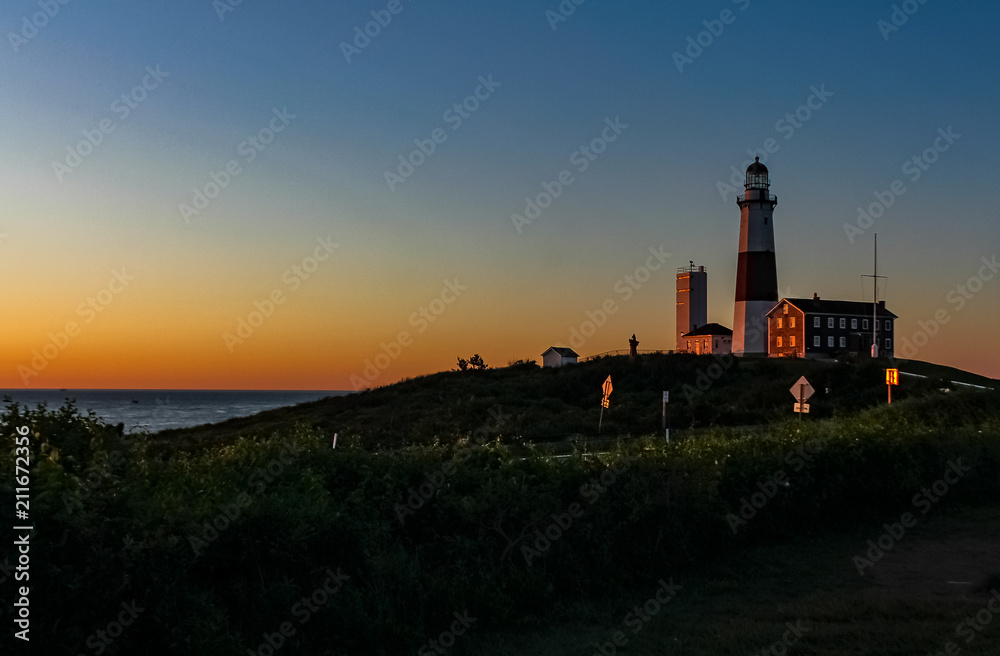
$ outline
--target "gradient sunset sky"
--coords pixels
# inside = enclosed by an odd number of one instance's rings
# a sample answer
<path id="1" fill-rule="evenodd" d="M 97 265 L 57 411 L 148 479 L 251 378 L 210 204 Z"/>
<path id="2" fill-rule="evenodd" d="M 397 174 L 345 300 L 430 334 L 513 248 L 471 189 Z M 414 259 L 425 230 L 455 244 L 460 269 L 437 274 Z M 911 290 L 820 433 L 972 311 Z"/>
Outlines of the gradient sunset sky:
<path id="1" fill-rule="evenodd" d="M 550 345 L 573 345 L 582 356 L 625 347 L 634 332 L 642 349 L 674 349 L 675 271 L 691 260 L 709 270 L 709 320 L 731 327 L 740 218 L 730 178 L 758 154 L 772 172 L 779 295 L 870 301 L 873 235 L 879 233 L 880 296 L 897 316 L 896 350 L 913 341 L 909 356 L 1000 378 L 1000 290 L 998 209 L 1000 6 L 994 2 L 767 2 L 756 0 L 697 2 L 438 2 L 426 0 L 316 2 L 197 0 L 155 3 L 7 0 L 0 11 L 0 280 L 0 387 L 354 389 L 359 378 L 374 386 L 454 367 L 456 359 L 479 352 L 490 365 L 539 356 Z M 528 224 L 511 217 L 561 178 L 561 192 Z M 582 343 L 571 336 L 606 304 L 616 311 Z M 261 322 L 251 315 L 274 295 L 282 299 Z M 873 205 L 877 218 L 857 230 L 859 210 Z M 400 156 L 418 164 L 400 171 Z"/>

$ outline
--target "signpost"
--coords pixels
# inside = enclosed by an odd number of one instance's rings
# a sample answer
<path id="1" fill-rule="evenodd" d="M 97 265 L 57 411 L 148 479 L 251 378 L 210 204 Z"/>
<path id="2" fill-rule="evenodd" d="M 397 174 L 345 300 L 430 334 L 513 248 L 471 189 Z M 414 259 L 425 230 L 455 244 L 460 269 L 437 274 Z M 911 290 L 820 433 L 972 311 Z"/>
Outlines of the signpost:
<path id="1" fill-rule="evenodd" d="M 886 369 L 886 382 L 888 390 L 888 403 L 891 404 L 891 394 L 892 386 L 899 384 L 899 369 Z"/>
<path id="2" fill-rule="evenodd" d="M 663 391 L 662 427 L 665 432 L 666 443 L 669 443 L 669 433 L 668 418 L 667 409 L 669 401 L 669 391 Z"/>
<path id="3" fill-rule="evenodd" d="M 610 374 L 602 385 L 603 394 L 603 398 L 602 398 L 598 433 L 600 433 L 603 417 L 603 411 L 605 408 L 609 408 L 609 397 L 613 388 Z"/>
<path id="4" fill-rule="evenodd" d="M 799 413 L 799 420 L 801 420 L 801 414 L 809 412 L 809 404 L 805 402 L 815 393 L 815 390 L 803 375 L 791 388 L 790 391 L 797 400 L 794 406 L 794 412 Z"/>

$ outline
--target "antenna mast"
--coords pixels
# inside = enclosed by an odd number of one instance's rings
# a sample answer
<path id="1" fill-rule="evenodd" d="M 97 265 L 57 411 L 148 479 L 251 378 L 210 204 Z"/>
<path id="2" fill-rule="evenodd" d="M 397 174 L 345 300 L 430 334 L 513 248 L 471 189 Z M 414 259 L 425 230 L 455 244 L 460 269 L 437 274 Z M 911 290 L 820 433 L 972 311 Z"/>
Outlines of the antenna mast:
<path id="1" fill-rule="evenodd" d="M 875 235 L 874 258 L 874 273 L 870 276 L 866 275 L 862 277 L 873 277 L 873 325 L 872 334 L 871 357 L 878 358 L 878 344 L 877 340 L 878 328 L 877 311 L 878 307 L 877 290 L 877 282 L 879 278 L 885 278 L 885 276 L 879 276 L 877 272 L 877 232 Z"/>

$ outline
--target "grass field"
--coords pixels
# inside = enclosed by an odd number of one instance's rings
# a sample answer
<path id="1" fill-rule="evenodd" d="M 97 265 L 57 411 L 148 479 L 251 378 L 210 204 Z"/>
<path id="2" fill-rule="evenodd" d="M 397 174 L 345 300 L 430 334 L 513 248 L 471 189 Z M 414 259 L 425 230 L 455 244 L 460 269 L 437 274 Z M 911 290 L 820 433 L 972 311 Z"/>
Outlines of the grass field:
<path id="1" fill-rule="evenodd" d="M 1000 612 L 992 614 L 984 625 L 974 619 L 994 598 L 993 609 L 1000 611 L 1000 505 L 931 516 L 911 530 L 862 577 L 851 559 L 865 551 L 867 542 L 885 530 L 878 524 L 754 548 L 742 555 L 738 562 L 708 564 L 679 577 L 668 571 L 649 571 L 648 594 L 635 594 L 554 609 L 548 615 L 532 618 L 516 629 L 482 634 L 470 633 L 462 652 L 476 656 L 524 655 L 557 656 L 609 654 L 615 632 L 622 632 L 628 641 L 616 653 L 673 656 L 732 656 L 765 653 L 788 654 L 905 656 L 943 653 L 950 641 L 966 655 L 995 656 L 1000 653 Z M 660 579 L 682 585 L 682 589 L 641 625 L 628 614 L 654 596 Z"/>

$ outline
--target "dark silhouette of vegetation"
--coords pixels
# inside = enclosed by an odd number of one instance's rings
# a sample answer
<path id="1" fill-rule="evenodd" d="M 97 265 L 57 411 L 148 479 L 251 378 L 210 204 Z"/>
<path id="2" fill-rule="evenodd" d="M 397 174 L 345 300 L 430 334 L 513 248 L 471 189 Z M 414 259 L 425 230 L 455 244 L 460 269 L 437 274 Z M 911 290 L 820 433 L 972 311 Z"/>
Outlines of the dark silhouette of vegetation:
<path id="1" fill-rule="evenodd" d="M 487 365 L 479 354 L 474 354 L 470 359 L 466 360 L 459 357 L 457 361 L 459 371 L 476 370 L 484 370 L 489 369 Z"/>

